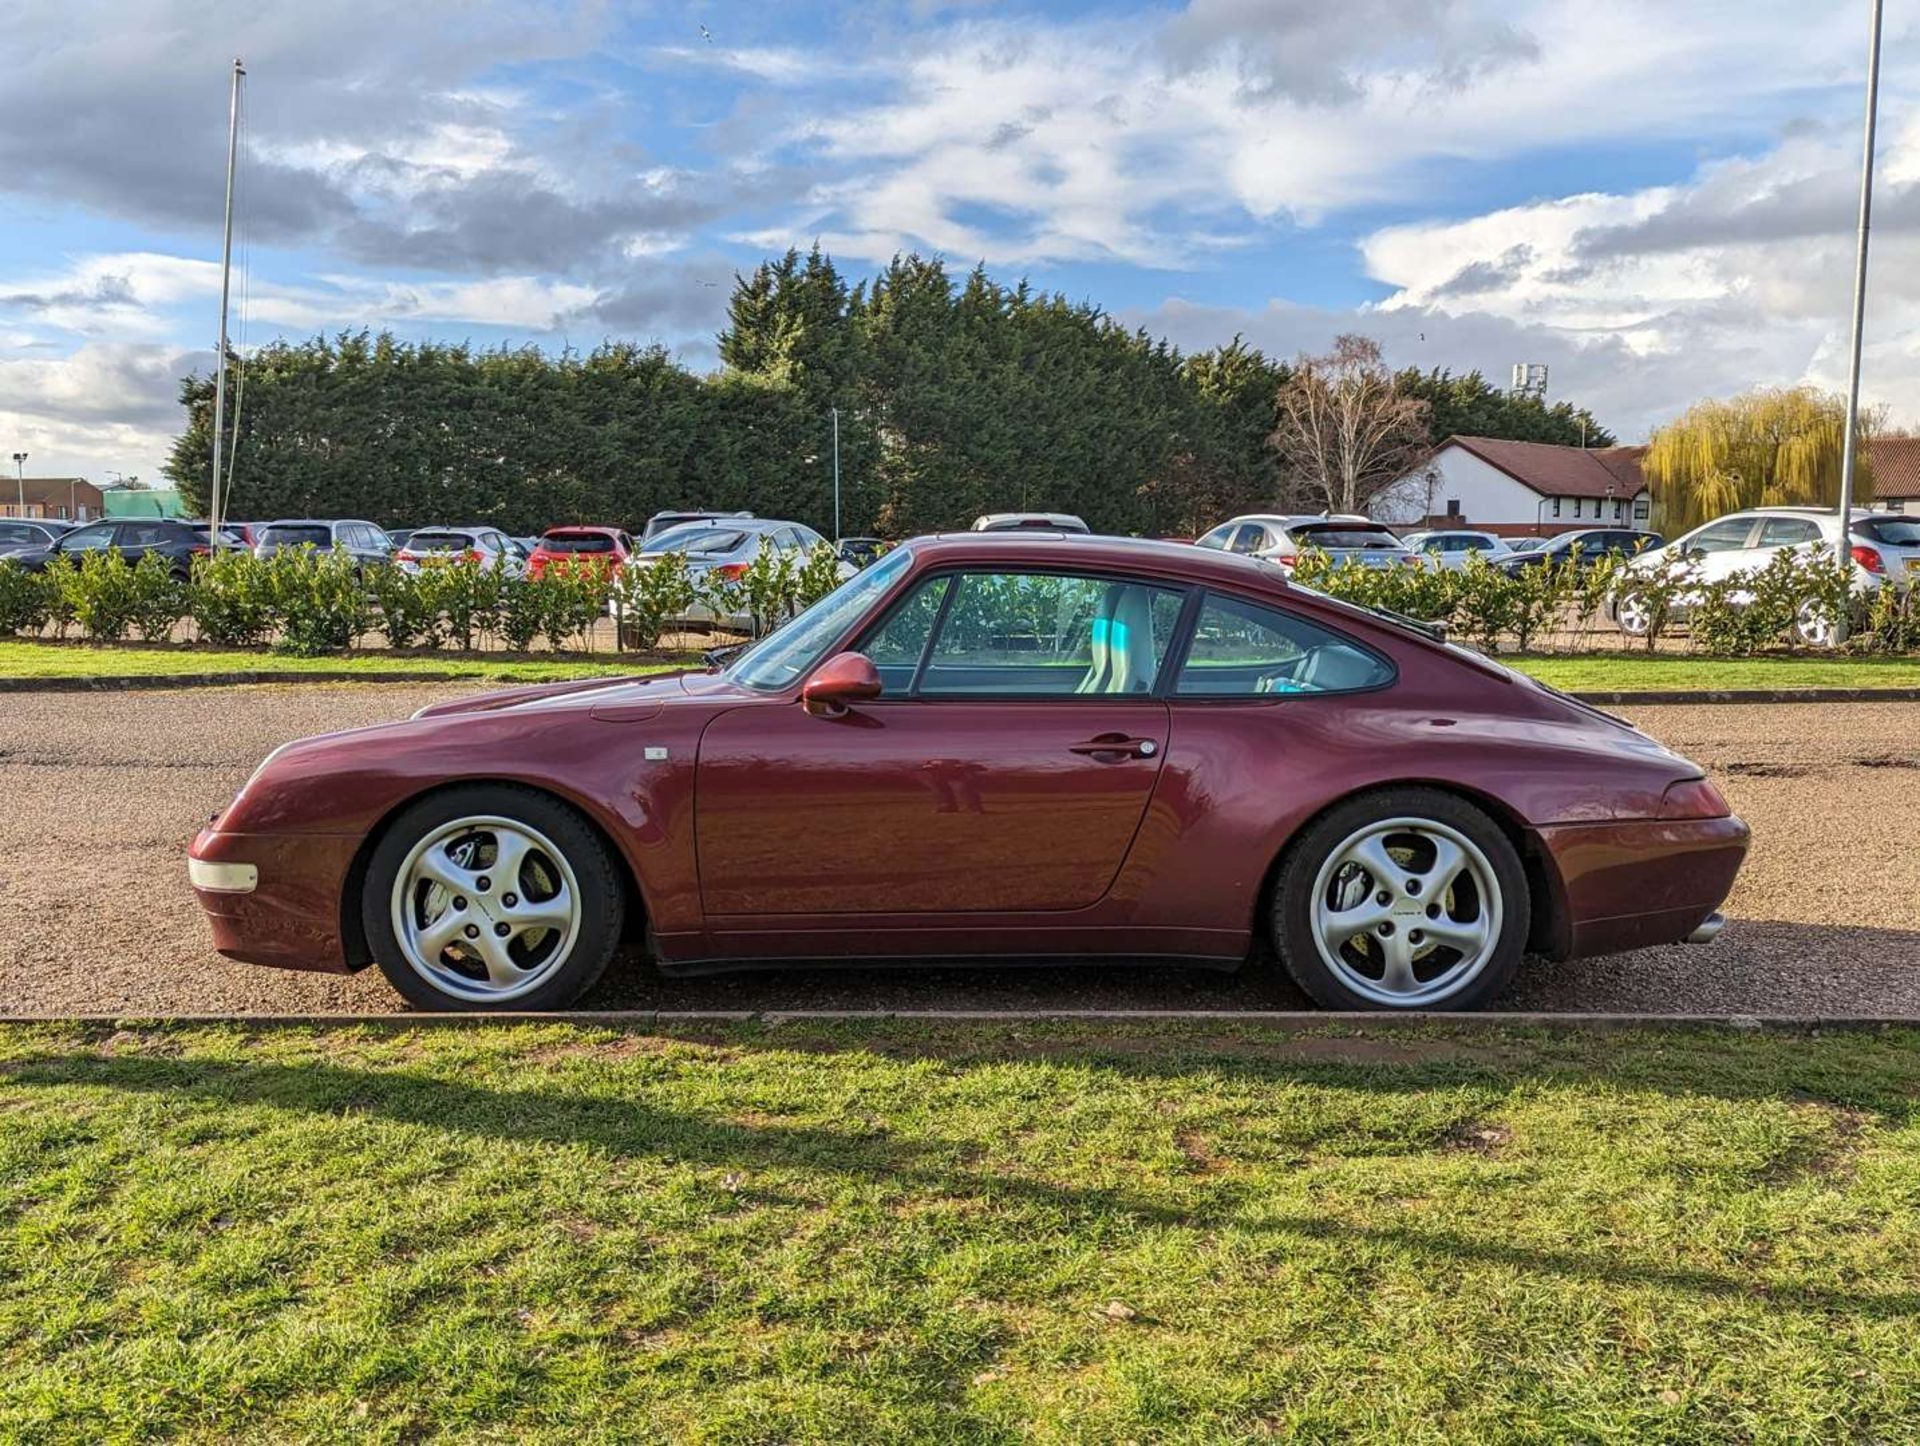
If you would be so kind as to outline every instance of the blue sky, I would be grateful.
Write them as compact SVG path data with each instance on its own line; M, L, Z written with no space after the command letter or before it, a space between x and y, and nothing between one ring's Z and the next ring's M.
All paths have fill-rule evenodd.
M1090 299L1191 349L1242 335L1281 355L1321 348L1343 329L1375 335L1395 362L1504 373L1515 360L1549 362L1553 395L1583 402L1629 439L1707 393L1841 377L1866 6L1555 0L1524 6L1454 0L1190 0L1156 6L864 0L818 5L333 0L329 5L172 0L17 0L8 8L9 104L0 111L0 450L30 450L32 473L155 476L177 422L176 378L211 361L228 65L236 52L248 61L239 235L246 266L234 327L244 345L364 324L418 336L588 347L609 336L659 340L704 369L733 275L774 251L819 241L855 276L911 249ZM1868 391L1898 418L1918 421L1920 137L1910 106L1920 0L1891 3Z

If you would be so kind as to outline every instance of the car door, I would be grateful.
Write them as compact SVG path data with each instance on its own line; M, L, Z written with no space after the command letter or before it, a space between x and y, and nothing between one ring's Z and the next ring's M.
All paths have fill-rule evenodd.
M1185 596L1183 591L1119 578L1071 573L966 570L925 579L859 645L883 676L884 695L835 717L816 717L797 703L745 705L713 719L699 741L696 836L703 905L709 915L730 918L812 914L922 915L1049 912L1086 908L1103 899L1126 858L1156 784L1168 738L1168 708L1155 691Z

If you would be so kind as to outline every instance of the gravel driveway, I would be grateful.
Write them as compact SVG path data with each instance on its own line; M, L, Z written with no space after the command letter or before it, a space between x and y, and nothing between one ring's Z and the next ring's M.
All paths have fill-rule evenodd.
M455 687L297 685L105 694L17 694L0 699L0 933L12 946L0 959L0 1011L35 1012L392 1011L402 1003L372 969L351 977L301 975L232 964L215 955L184 877L184 844L273 746L294 736L400 718L426 702L463 692ZM1564 965L1530 964L1505 1002L1509 1008L1578 1011L1920 1015L1920 706L1896 703L1768 706L1671 706L1629 710L1635 722L1708 767L1755 832L1755 847L1727 908L1734 922L1712 946L1678 946ZM1258 965L1235 975L1139 967L814 971L666 982L637 959L622 960L586 1004L598 1008L1066 1008L1285 1009L1305 1004L1275 966Z

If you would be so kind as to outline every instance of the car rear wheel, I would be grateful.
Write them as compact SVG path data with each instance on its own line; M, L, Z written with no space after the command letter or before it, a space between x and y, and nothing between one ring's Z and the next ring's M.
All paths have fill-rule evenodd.
M372 954L393 986L417 1007L439 1011L540 1010L563 1008L584 994L602 975L620 938L624 900L616 864L596 832L568 805L534 790L502 785L473 785L431 795L399 816L374 847L361 902L363 924Z
M1481 810L1450 794L1409 787L1365 795L1341 805L1307 829L1290 853L1276 886L1272 920L1276 943L1290 973L1303 990L1324 1007L1349 1010L1469 1010L1482 1007L1503 991L1519 965L1530 925L1529 893L1519 855L1500 829Z

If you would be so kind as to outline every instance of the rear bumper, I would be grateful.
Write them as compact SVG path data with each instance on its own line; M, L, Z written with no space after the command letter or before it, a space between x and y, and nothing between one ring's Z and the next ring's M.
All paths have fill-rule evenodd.
M352 971L342 932L342 895L360 843L359 837L326 835L279 836L223 832L211 827L202 831L189 848L189 860L228 867L215 871L199 869L200 876L230 885L227 889L195 886L193 890L208 918L217 952L240 962L305 971L343 973ZM232 891L247 875L235 865L253 869L253 887L245 892Z
M1558 958L1579 958L1686 940L1700 932L1724 900L1745 857L1750 831L1738 817L1563 825L1541 828L1538 835L1556 870L1561 893L1555 937L1549 952Z

